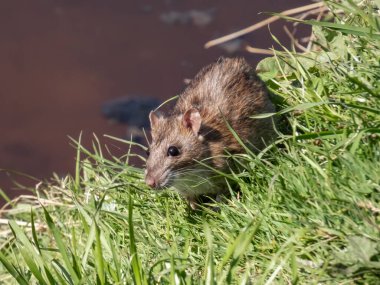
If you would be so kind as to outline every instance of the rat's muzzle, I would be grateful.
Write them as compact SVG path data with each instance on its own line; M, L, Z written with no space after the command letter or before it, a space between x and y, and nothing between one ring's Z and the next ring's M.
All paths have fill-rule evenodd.
M148 168L146 168L145 173L145 183L151 188L156 190L160 190L163 189L168 186L169 176L170 178L169 171L169 170L163 172L159 170Z
M153 188L157 188L158 185L157 180L158 179L156 179L150 175L146 175L145 178L145 182L149 187L155 189Z

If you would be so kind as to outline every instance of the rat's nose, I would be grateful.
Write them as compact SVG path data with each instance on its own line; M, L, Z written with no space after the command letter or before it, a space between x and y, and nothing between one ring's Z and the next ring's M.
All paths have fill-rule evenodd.
M150 176L146 176L145 181L146 183L149 187L154 188L158 185L157 184L154 178Z

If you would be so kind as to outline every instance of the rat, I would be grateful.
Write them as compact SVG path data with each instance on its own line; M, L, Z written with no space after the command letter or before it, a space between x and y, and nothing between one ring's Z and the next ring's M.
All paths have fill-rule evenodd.
M253 68L242 58L220 58L216 62L205 67L197 74L177 100L173 109L165 114L158 111L151 111L149 115L152 139L147 151L148 157L146 162L145 181L148 186L154 189L163 189L173 187L185 198L189 201L191 208L196 208L201 196L213 197L217 199L222 195L229 193L225 178L216 171L228 172L230 168L228 155L244 153L244 147L236 138L230 129L234 130L243 143L250 147L253 151L258 152L272 142L276 135L274 118L253 119L252 116L264 113L275 113L275 107L264 84L255 73Z

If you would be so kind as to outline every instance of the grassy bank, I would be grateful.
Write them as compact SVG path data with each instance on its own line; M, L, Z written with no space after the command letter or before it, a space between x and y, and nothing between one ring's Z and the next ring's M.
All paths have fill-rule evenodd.
M340 5L327 2L333 13L334 21L318 22L306 22L314 25L314 45L307 53L297 54L284 50L261 62L257 69L273 93L285 99L283 109L276 116L286 114L290 131L280 135L278 142L257 156L249 152L234 158L242 164L242 172L229 175L240 187L242 195L233 194L231 199L219 204L220 211L216 212L209 207L199 212L192 212L176 193L169 191L156 194L143 184L143 170L128 166L128 156L108 160L103 157L103 148L95 141L93 150L86 150L78 144L78 163L75 177L56 178L55 182L38 185L38 199L26 198L9 210L2 213L0 233L0 280L6 284L152 284L156 283L255 284L353 284L377 284L380 277L380 32L379 1L343 1Z

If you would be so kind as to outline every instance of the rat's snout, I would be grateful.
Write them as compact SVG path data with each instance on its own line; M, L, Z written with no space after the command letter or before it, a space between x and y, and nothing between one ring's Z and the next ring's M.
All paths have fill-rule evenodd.
M150 187L152 188L156 188L157 184L154 178L150 177L147 177L145 180L146 184Z
M146 184L150 187L152 188L156 188L157 186L157 180L155 178L148 174L146 174L145 179Z

